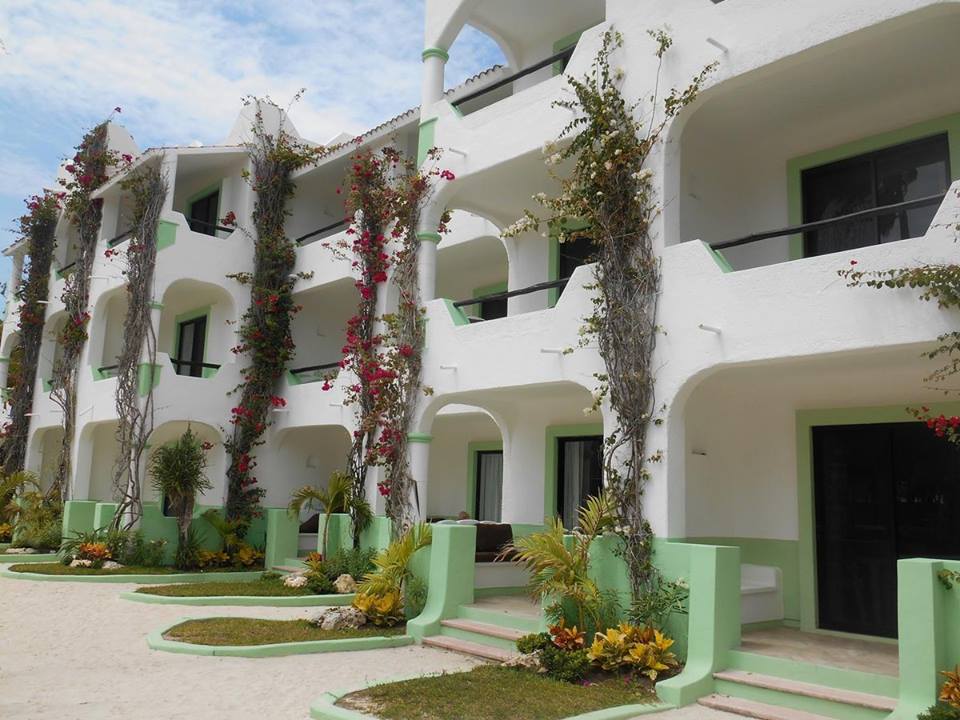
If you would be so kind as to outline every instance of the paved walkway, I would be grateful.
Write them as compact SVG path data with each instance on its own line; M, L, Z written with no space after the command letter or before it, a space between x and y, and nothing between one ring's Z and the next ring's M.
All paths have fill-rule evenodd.
M418 646L361 652L308 655L263 659L200 657L151 651L144 640L148 632L182 617L237 616L292 619L316 612L313 608L217 608L138 604L119 599L118 594L135 586L119 584L32 582L0 578L0 717L4 720L104 720L123 717L141 720L193 720L200 717L240 720L307 720L311 702L327 690L416 672L457 671L474 666L474 661L451 653ZM733 717L696 707L650 716L665 720L719 720Z

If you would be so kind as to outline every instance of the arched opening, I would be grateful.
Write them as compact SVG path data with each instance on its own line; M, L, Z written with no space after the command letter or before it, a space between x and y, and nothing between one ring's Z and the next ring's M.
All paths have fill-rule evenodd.
M101 296L94 309L89 346L89 358L95 379L103 379L116 376L119 358L123 345L123 331L128 305L127 292L125 288L118 288Z
M27 460L27 468L37 474L40 480L41 487L45 491L51 487L56 476L64 433L62 426L54 426L46 428L40 428L35 431L30 446L30 454Z
M267 491L262 503L266 507L283 508L287 506L294 491L305 486L325 488L332 473L345 470L351 442L350 433L342 426L336 425L318 426L288 428L279 432L271 443L271 452L258 457L258 476L260 484Z
M158 352L167 354L176 374L193 377L211 377L216 374L221 365L232 360L229 350L235 343L235 332L230 323L237 321L233 299L223 288L212 284L191 280L177 280L164 291L158 341Z
M37 372L37 379L42 381L45 392L50 389L54 370L63 356L63 345L57 341L68 320L67 312L62 311L46 319Z
M77 469L75 499L84 499L102 502L112 502L114 498L113 475L116 461L119 455L119 444L116 437L118 426L117 421L106 421L88 425L81 433L79 447L82 454Z
M347 278L298 294L295 299L304 308L295 315L292 324L292 332L295 345L294 356L290 363L290 373L298 384L316 382L336 376L339 362L342 357L341 351L345 343L347 320L356 313L358 302L358 293L351 278Z
M960 27L960 7L947 4L911 13L811 48L709 88L686 118L680 117L670 134L666 169L664 208L667 244L697 240L716 245L761 233L943 193L950 181L960 178L960 101L951 69ZM924 235L939 203L804 233L769 238L721 251L735 270Z
M439 245L437 255L437 296L459 301L508 291L509 277L509 260L506 248L499 236L499 229L489 221L466 212L455 211L450 226L451 232ZM508 299L502 298L465 306L461 308L472 321L491 320L508 316Z
M212 447L206 451L207 462L206 477L214 486L196 498L197 505L201 506L200 511L209 507L216 508L222 507L225 495L226 454L224 450L220 433L216 428L202 423L184 420L165 423L154 429L149 438L148 468L155 449L174 442L181 437L188 428L196 435L201 442L209 443ZM142 498L146 502L162 503L163 499L154 491L149 471L144 476L144 486L142 490Z

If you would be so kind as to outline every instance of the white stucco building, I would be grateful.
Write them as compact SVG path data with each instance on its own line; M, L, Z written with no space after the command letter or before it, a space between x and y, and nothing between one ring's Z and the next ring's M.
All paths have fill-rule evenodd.
M370 147L393 141L409 155L436 145L456 179L439 187L422 219L421 289L428 315L424 383L435 390L417 418L411 453L424 518L470 516L532 526L557 513L569 519L579 499L600 486L598 451L609 416L586 412L602 361L595 349L572 348L590 304L583 250L534 233L503 241L500 231L520 217L536 192L553 190L541 150L572 118L551 103L567 96L566 77L585 73L611 25L626 38L613 63L626 71L622 90L648 121L658 65L647 30L666 26L675 41L660 70L660 88L683 87L708 63L719 63L700 98L667 126L651 161L662 209L654 230L663 278L655 368L665 423L653 429L649 447L664 450L647 493L648 515L659 537L739 546L743 563L776 569L777 619L795 627L889 637L896 633L896 559L917 556L960 558L955 519L960 508L960 460L903 410L925 404L959 415L924 378L933 366L921 355L957 318L907 291L852 289L836 274L854 261L865 270L954 261L960 217L960 92L956 72L960 35L960 3L943 0L810 0L426 0L422 105L363 136ZM253 197L242 177L250 118L243 113L221 146L148 149L137 162L164 162L169 183L154 292L160 369L154 445L171 438L191 422L208 440L221 440L242 362L232 355L233 327L248 303L248 289L224 277L251 267L251 239L214 227L228 210L249 228ZM349 263L334 261L321 241L345 232L338 188L349 160L342 152L298 173L287 230L299 242L297 269L314 274L296 284L295 361L279 394L287 400L257 454L266 507L285 507L292 490L344 467L353 413L341 404L343 377L328 391L321 390L324 367L339 361L345 322L357 305ZM119 347L125 295L118 264L102 255L125 230L124 191L113 181L103 187L104 217L91 297L92 331L83 356L72 497L108 501L116 421L110 369ZM62 307L60 272L54 273L31 425L29 466L47 474L59 448L60 417L46 390ZM458 33L468 24L492 36L509 63L445 93L444 66ZM899 207L804 233L791 227L884 206ZM204 505L222 504L224 456L218 448ZM16 345L15 302L9 302L0 350L8 358ZM69 229L61 228L56 266L70 267ZM437 222L445 208L454 212L450 233L437 242ZM567 287L496 297L567 277ZM121 128L112 128L113 147L132 152L132 142ZM712 247L764 232L772 236L714 251Z

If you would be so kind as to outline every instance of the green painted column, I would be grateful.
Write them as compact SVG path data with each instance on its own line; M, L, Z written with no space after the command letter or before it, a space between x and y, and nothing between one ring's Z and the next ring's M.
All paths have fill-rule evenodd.
M281 565L285 565L288 558L298 557L299 519L291 516L286 509L268 509L266 513L266 528L265 567L269 569Z
M370 525L361 534L360 540L362 548L372 548L378 551L385 549L389 544L391 540L392 528L392 521L387 516L375 516Z
M95 508L93 522L93 528L97 530L105 528L109 526L119 506L117 503L107 502L97 502Z
M88 533L93 531L95 526L94 517L97 504L96 501L89 501L71 500L64 503L63 528L63 538L71 538L80 533Z
M657 684L658 695L665 701L678 706L688 704L713 691L713 673L726 667L729 651L740 645L740 557L738 548L697 545L689 545L689 600L687 661L683 671L677 676Z
M407 622L407 633L415 637L421 638L439 633L441 620L456 617L459 606L473 602L475 574L474 557L476 549L476 527L472 525L438 524L432 526L432 543L430 548L427 602L422 613L416 618Z
M146 541L164 540L166 544L164 548L164 558L167 563L173 563L175 557L178 540L177 522L175 518L164 516L159 502L143 502L143 514L140 525L140 529Z
M953 666L957 659L947 657L948 630L945 615L945 601L948 590L938 581L937 574L944 564L940 561L924 559L898 560L898 621L900 696L896 710L889 718L914 720L918 714L936 703L941 678L938 673Z

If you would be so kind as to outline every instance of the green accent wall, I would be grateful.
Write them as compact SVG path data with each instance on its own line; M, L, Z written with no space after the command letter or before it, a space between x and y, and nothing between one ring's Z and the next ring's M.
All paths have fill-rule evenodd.
M469 442L467 446L467 480L465 501L463 506L472 518L476 518L478 510L476 500L477 478L477 456L479 452L503 451L503 441L497 441L485 441Z
M552 52L554 54L558 53L568 48L577 44L582 34L588 27L581 30L570 34L561 38L554 42ZM563 73L563 68L560 61L553 62L552 71L555 76Z
M470 323L468 318L461 308L455 307L452 300L446 299L442 299L445 305L455 326L469 325Z
M408 442L413 443L422 443L427 444L432 442L433 436L427 433L422 433L412 432L407 435Z
M603 423L586 423L582 424L547 426L546 435L544 490L544 516L548 519L555 517L557 513L556 499L557 495L557 479L559 442L559 438L596 435L603 436Z
M801 175L804 170L896 145L932 136L946 132L948 136L952 182L960 179L960 113L925 121L887 132L867 137L848 143L791 159L787 163L788 221L791 226L802 223L802 206ZM802 235L795 235L790 237L790 259L799 259L803 257Z
M428 153L435 145L436 118L420 122L418 140L417 163L418 167L423 165Z
M138 392L141 397L146 397L152 388L156 388L159 384L161 375L162 366L158 364L152 364L141 363L138 367Z
M812 451L812 427L819 426L858 424L869 424L916 421L907 411L905 406L879 406L851 408L797 410L796 415L797 482L799 522L798 569L801 630L810 631L817 629L816 556L814 518L814 493ZM960 402L948 403L918 403L930 407L932 414L960 415Z
M80 533L92 532L95 526L94 520L97 501L85 501L71 500L64 503L63 526L63 538L71 538Z
M169 221L164 220L160 220L158 224L157 235L157 250L160 251L175 244L176 237L177 225Z

